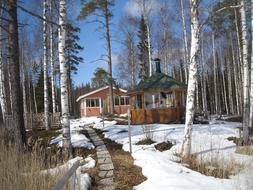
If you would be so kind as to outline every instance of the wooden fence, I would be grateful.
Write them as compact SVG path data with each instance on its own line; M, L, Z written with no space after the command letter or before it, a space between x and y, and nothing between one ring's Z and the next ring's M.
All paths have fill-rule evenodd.
M61 177L53 187L52 190L61 190L70 180L70 190L79 190L80 188L80 181L79 177L81 176L76 176L76 171L78 167L82 164L82 161L78 160L79 161L76 161L70 169Z
M27 113L25 117L25 125L26 129L43 129L44 127L44 113ZM51 128L59 128L61 127L60 123L60 112L58 112L51 114L50 112L49 117L49 122L51 126ZM13 124L13 119L12 115L5 115L5 124L8 128L12 128Z

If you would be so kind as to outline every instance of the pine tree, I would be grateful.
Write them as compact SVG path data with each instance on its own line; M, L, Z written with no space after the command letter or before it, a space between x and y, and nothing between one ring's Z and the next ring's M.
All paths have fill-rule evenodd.
M107 46L107 61L108 65L109 81L109 110L110 114L114 114L114 106L113 89L113 85L112 66L111 45L110 23L111 18L113 15L111 9L110 11L110 7L113 7L115 4L115 0L95 0L91 1L86 1L78 17L78 19L85 19L85 18L94 14L99 18L105 19L103 21L99 19L99 23L103 23L102 24L105 29L105 35Z
M147 37L147 26L145 22L144 18L142 15L140 22L140 27L138 32L139 42L138 46L139 52L140 70L139 76L141 80L145 80L149 75L149 64L148 66L149 61L149 57L147 42L148 38Z
M76 74L77 69L78 70L77 66L81 63L83 62L83 58L78 56L78 55L83 49L83 47L78 44L78 42L80 39L78 35L79 32L80 34L80 28L78 27L73 26L73 24L69 23L68 23L66 27L66 34L67 32L66 39L65 53L66 55L66 61L68 68L68 83L69 105L70 113L72 113L72 107L75 102L73 98L72 97L72 73Z

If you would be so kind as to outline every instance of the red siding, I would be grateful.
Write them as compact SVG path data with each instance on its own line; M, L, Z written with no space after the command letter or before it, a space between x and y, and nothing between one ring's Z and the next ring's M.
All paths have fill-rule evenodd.
M85 97L85 99L94 98L101 98L105 101L106 101L109 93L109 88L107 88L105 89L100 91L96 93L92 94L89 96ZM99 116L100 114L100 108L98 107L86 107L86 116ZM115 113L118 114L122 114L127 113L127 111L129 107L129 105L124 105L120 106L115 106L114 109ZM114 88L114 95L125 95L125 93L121 92L122 91L116 90ZM85 116L85 109L81 109L81 106L80 109L80 114L82 117Z

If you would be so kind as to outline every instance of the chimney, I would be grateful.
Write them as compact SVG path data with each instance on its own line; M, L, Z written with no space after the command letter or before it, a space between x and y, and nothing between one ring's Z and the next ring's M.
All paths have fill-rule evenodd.
M154 59L156 66L156 73L161 73L160 63L160 59L159 58L155 58L157 59Z

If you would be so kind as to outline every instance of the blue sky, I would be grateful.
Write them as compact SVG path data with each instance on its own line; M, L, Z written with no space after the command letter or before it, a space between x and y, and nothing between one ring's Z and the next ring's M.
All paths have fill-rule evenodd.
M87 21L76 21L76 24L80 27L81 31L80 36L80 43L84 48L80 55L84 58L84 63L80 64L77 74L73 76L74 81L75 85L80 85L80 84L89 82L92 77L94 72L97 67L102 67L107 69L108 65L105 61L95 61L100 59L102 55L106 55L106 43L105 39L101 39L102 33L103 35L104 29L98 32L97 29L99 25L98 23L87 23ZM111 27L112 39L115 34L114 31L118 29L118 25L121 15L125 10L125 5L127 1L123 0L118 0L113 8L113 12L114 16L112 19L112 25ZM120 44L112 40L112 55L113 59L112 60L114 65L113 69L115 72L115 56L119 48ZM78 14L80 9L80 3L78 2L73 6L74 11L72 15L74 19ZM87 20L93 20L92 19Z
M102 55L106 55L106 40L101 38L103 34L104 30L96 31L100 24L96 23L87 23L87 21L77 21L76 18L80 11L81 7L80 0L71 0L68 8L69 18L74 21L76 25L80 27L81 30L80 35L80 45L84 47L84 50L79 55L84 58L84 63L81 63L78 67L77 74L73 75L73 81L75 85L85 84L90 81L93 76L94 71L99 67L108 68L107 62L101 60L99 61L95 61L100 59ZM112 9L114 15L111 21L111 33L112 39L111 43L112 47L112 55L113 73L115 78L116 74L116 67L117 63L116 56L121 48L119 43L114 40L120 31L119 26L119 22L121 18L126 12L135 16L137 16L138 8L134 5L132 0L116 0L115 5ZM20 3L24 6L30 10L42 15L42 4L38 2L43 0L27 0ZM28 18L29 22L29 28L34 28L38 27L38 22L39 20L24 13L20 12L20 20L24 20ZM177 0L164 0L169 2L171 6L171 10L177 14L179 11L176 5L178 3ZM178 38L181 36L181 26L179 22L173 24L172 29L177 31ZM151 6L154 7L159 4L159 0L151 0ZM41 46L42 49L42 43Z

